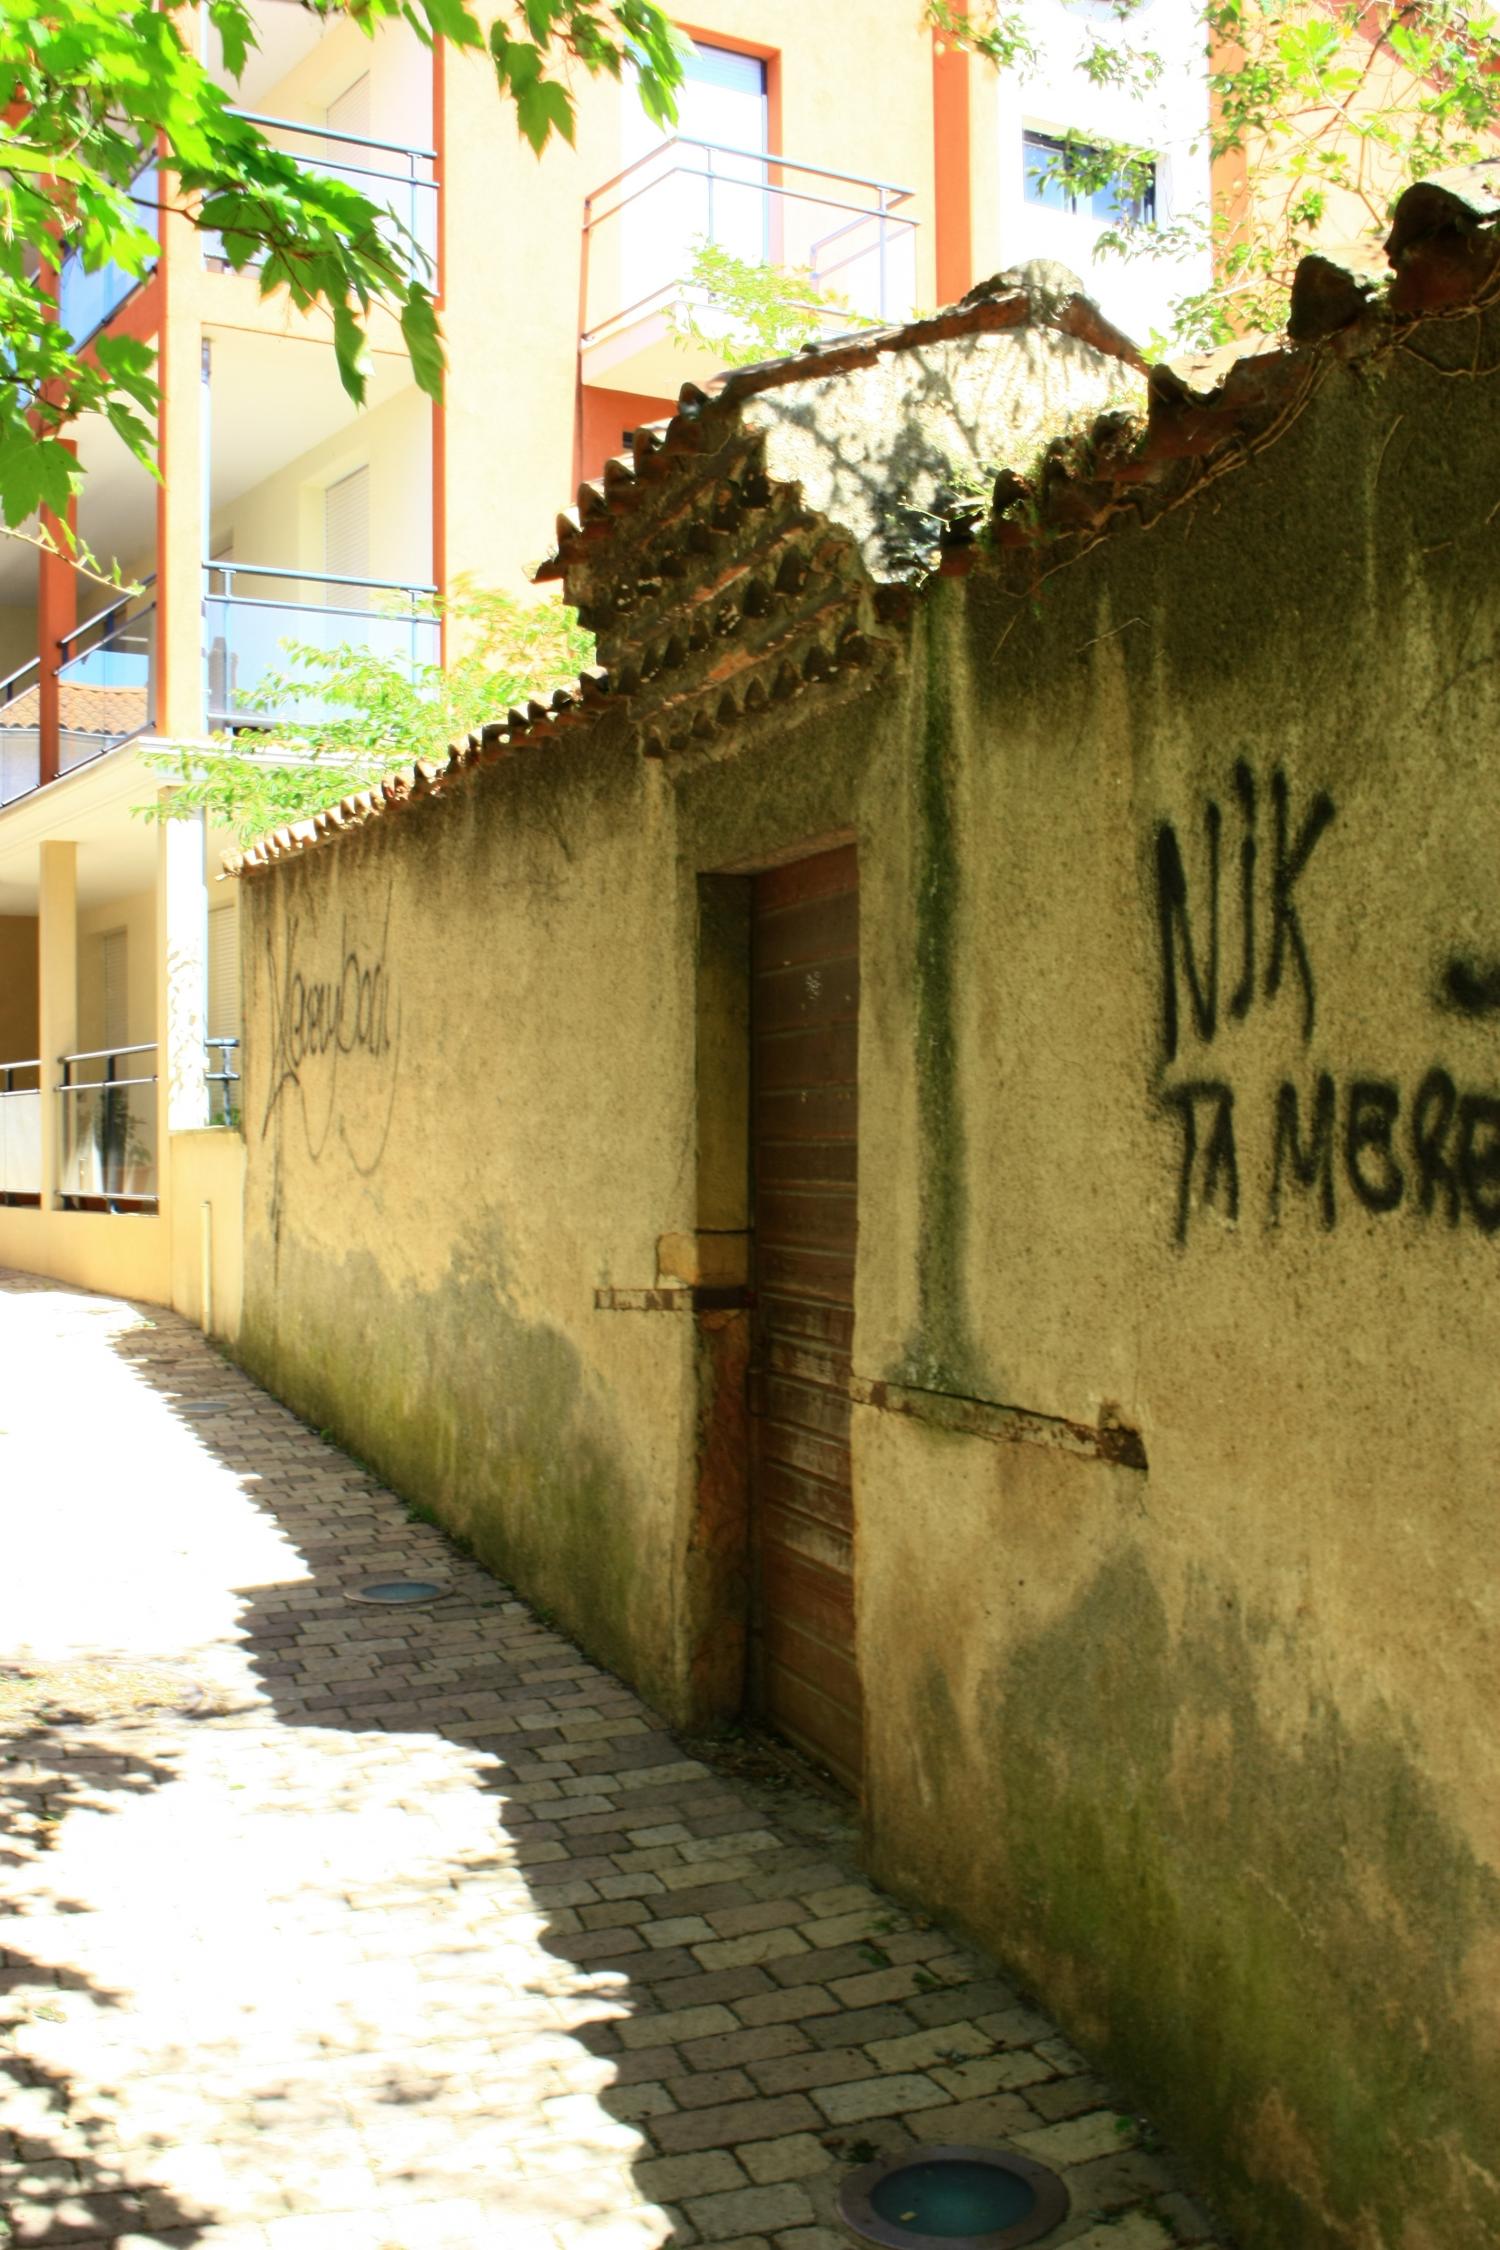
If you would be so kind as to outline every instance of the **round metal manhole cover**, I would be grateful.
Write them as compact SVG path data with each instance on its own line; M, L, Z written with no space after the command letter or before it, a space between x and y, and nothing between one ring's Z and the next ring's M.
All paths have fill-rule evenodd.
M1055 2173L1015 2151L968 2146L933 2146L872 2164L849 2176L840 2190L838 2212L857 2241L890 2250L1014 2250L1047 2237L1069 2215L1068 2191Z
M419 1578L391 1578L372 1581L349 1591L348 1598L356 1602L387 1606L411 1607L432 1604L449 1596L454 1589L447 1583Z

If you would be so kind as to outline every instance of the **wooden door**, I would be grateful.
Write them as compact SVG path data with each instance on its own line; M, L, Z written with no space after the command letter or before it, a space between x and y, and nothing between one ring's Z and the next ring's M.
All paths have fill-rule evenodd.
M752 1422L753 1696L767 1722L858 1792L862 1760L861 1694L855 1655L849 1381L857 1214L858 875L853 846L768 871L755 879L752 962L752 1154L755 1314L751 1385Z

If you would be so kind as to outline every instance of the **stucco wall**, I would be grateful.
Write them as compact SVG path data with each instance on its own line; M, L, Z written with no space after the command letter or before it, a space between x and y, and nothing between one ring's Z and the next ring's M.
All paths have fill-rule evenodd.
M691 1340L680 1321L594 1312L594 1288L654 1283L657 1237L681 1216L692 1165L686 1021L692 995L662 968L688 949L680 903L660 881L669 807L661 776L598 749L551 771L519 765L441 816L373 830L350 851L245 892L247 1275L244 1347L249 1363L316 1421L338 1428L401 1489L437 1508L498 1571L514 1577L600 1651L671 1701L676 1677L674 1567L686 1530L685 1404L692 1377Z
M0 915L0 1062L36 1058L38 1043L37 969L38 925L36 916Z
M856 1366L1101 1427L1116 1417L1141 1433L1145 1475L1036 1445L976 1442L871 1410L856 1412L860 1637L869 1692L869 1824L882 1872L989 1932L1071 2025L1212 2164L1249 2241L1480 2248L1499 2226L1494 1948L1500 1933L1500 1832L1491 1728L1500 1167L1493 862L1499 814L1494 529L1478 496L1494 475L1493 383L1443 383L1400 359L1364 376L1339 370L1279 449L1143 539L1119 538L1049 583L1039 606L985 574L928 602L926 654L947 705L917 821L943 910L916 934L952 1059L919 1084L917 1174L932 1204L915 1245L884 1224L865 1235ZM1175 916L1167 978L1161 912L1181 856L1198 975L1209 981L1209 806L1220 818L1220 956L1213 1037L1196 1022ZM1253 945L1244 938L1245 847L1253 840ZM1325 1169L1314 1157L1320 1100L1331 1099ZM1182 1204L1189 1110L1197 1144Z
M170 1230L171 1298L173 1308L231 1346L239 1334L243 1296L244 1229L243 1224L244 1141L234 1128L218 1127L173 1133L170 1137L170 1189L168 1211Z
M734 753L673 766L586 727L247 881L247 1359L679 1716L706 1704L696 1659L733 1576L704 1575L693 1316L596 1308L595 1291L649 1288L662 1234L693 1228L696 879L853 833L861 851L860 1223L854 1436L858 1629L867 1711L866 1823L879 1872L982 1934L1185 2144L1249 2243L1280 2250L1480 2250L1500 2232L1497 1763L1492 1726L1500 1173L1493 863L1499 811L1494 382L1448 379L1399 349L1357 372L1334 362L1281 443L1175 512L1051 574L994 559L920 597L907 655L863 701L844 688L758 720ZM1471 320L1424 336L1423 357L1477 366ZM1218 830L1218 971L1211 984L1210 833Z

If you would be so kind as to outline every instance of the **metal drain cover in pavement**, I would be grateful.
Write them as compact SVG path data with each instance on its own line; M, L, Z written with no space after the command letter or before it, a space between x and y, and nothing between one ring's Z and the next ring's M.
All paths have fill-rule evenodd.
M454 1590L448 1583L412 1578L394 1578L373 1581L349 1591L348 1598L354 1601L388 1606L417 1606L429 1604L447 1597Z
M968 2146L937 2146L912 2151L866 2166L845 2180L839 2194L840 2217L859 2242L893 2250L1013 2250L1041 2240L1063 2222L1069 2210L1068 2193L1057 2175L1017 2152Z

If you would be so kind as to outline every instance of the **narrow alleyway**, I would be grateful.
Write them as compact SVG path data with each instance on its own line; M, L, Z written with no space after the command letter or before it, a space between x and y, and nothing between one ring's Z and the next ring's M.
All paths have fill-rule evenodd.
M1210 2239L1135 2120L991 1968L860 1881L847 1822L820 1800L728 1779L684 1751L633 1696L170 1315L0 1275L0 1856L10 1908L0 1929L0 2244L210 2245L225 2250L647 2250L664 2243L758 2250L841 2250L832 2197L849 2166L908 2140L1007 2140L1064 2171L1074 2214L1052 2239L1080 2250L1156 2250ZM346 1598L363 1580L404 1570L451 1580L450 1599L397 1615Z

